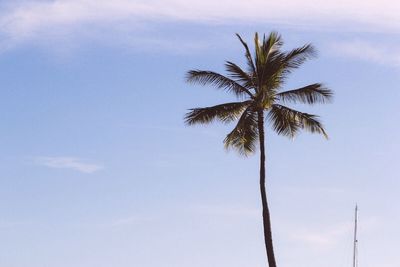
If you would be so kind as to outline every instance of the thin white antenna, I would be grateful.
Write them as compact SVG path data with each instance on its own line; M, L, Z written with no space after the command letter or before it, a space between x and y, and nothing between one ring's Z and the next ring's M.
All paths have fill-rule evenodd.
M357 267L358 265L358 244L357 233L358 215L358 207L356 203L355 212L355 217L354 232L353 255L353 267Z

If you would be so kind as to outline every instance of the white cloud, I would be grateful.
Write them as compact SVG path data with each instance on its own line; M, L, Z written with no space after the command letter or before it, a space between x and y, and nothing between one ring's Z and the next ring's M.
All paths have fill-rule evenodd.
M400 67L400 50L398 46L379 43L375 43L359 40L354 40L350 41L342 42L335 43L331 46L337 55L344 57L351 58L373 63L397 67Z
M150 0L146 1L138 0L57 0L53 1L25 1L16 5L10 14L6 15L7 21L13 23L17 31L23 32L40 27L52 26L48 23L71 25L84 22L97 21L107 22L128 19L161 20L214 21L225 22L226 19L239 19L257 21L278 21L294 19L299 19L303 21L328 20L348 20L389 26L394 21L398 21L395 26L399 26L397 15L400 8L400 4L393 0L384 0L380 1L370 0L326 0L322 2L314 0L292 0L269 2L262 0L234 1L228 0L213 1L209 0L200 1L180 0Z
M131 216L129 217L116 219L107 223L105 223L101 226L108 227L117 227L130 226L140 224L152 222L153 218L141 216Z
M3 11L0 14L0 34L3 48L9 46L34 40L58 39L73 38L83 33L87 36L104 35L105 31L102 28L112 31L141 29L150 23L159 22L188 22L239 23L273 23L290 25L296 27L302 25L308 25L312 28L324 26L336 27L340 30L357 27L364 27L364 29L389 30L400 31L400 21L398 17L400 10L400 2L393 0L346 0L326 0L322 1L312 0L287 0L277 1L253 0L242 1L222 0L217 1L163 0L64 0L44 1L35 0L31 1L17 1L2 7ZM104 39L113 39L108 31Z
M84 160L78 158L70 157L39 157L35 158L35 163L39 165L44 166L51 168L56 168L69 169L81 172L90 174L100 170L103 169L103 166L97 164L85 162Z
M292 232L292 238L297 240L305 244L318 248L326 248L331 247L338 244L341 239L345 236L351 236L352 224L348 223L344 223L333 226L329 229L318 230L314 229L313 230L307 229L303 229Z
M24 226L29 224L28 222L24 222L10 221L6 221L2 220L1 222L0 220L0 230L3 229L11 228L15 227L19 227Z
M238 218L247 219L255 219L253 218L259 219L261 215L261 209L252 207L240 206L228 206L208 205L201 205L193 208L191 211L198 214L215 217L220 217L221 219L226 218L233 218L240 219Z
M326 250L331 249L336 246L340 246L349 240L352 240L354 228L354 224L353 220L348 222L345 222L328 225L323 226L323 225L318 226L316 225L306 227L304 226L284 224L284 233L291 239L295 240L302 245L306 245L313 249L322 250L320 249ZM367 218L363 218L358 227L361 235L366 235L379 229L382 225L382 221L376 217L371 217Z

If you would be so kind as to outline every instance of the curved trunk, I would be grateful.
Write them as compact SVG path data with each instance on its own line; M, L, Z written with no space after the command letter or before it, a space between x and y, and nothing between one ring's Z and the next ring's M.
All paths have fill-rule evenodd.
M274 252L272 238L270 215L268 205L265 184L265 149L264 126L264 111L258 111L258 125L260 148L260 188L262 203L263 213L263 219L264 237L268 262L269 267L276 267L276 264Z

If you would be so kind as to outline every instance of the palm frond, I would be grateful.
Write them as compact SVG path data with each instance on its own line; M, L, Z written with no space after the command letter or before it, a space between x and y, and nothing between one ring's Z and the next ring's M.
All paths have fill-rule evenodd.
M237 119L242 115L243 110L247 108L250 105L251 101L246 101L240 102L227 103L214 106L210 107L189 109L191 110L185 116L185 123L189 125L198 124L203 124L210 123L217 119L225 123L227 123Z
M261 48L259 49L263 58L264 59L260 60L261 56L257 58L257 75L259 83L269 89L274 89L278 87L281 83L282 63L284 56L280 49L283 44L283 40L279 34L275 32L271 32L267 38L264 36L263 42Z
M301 128L312 133L318 133L324 135L325 138L329 138L328 137L321 123L318 119L318 116L306 113L303 113L278 104L273 104L268 114L268 119L271 121L273 128L278 134L291 137L293 138L298 132Z
M285 63L285 67L289 69L294 69L300 67L305 61L309 59L317 56L317 52L313 45L309 44L304 45L304 46L296 48L285 54L284 63Z
M333 97L333 93L331 90L319 83L316 83L300 88L283 92L276 94L276 98L284 102L300 103L309 104L322 103L326 103L331 101Z
M256 31L254 39L255 53L255 61L256 71L258 75L260 72L260 67L264 65L266 61L265 51L263 48L263 44L260 42L259 37L257 32Z
M292 70L297 68L301 66L306 60L316 56L316 51L310 43L301 47L292 50L288 52L283 52L279 50L275 50L271 52L267 62L264 67L261 80L267 87L275 93L283 84Z
M192 70L187 73L186 80L189 83L196 83L202 85L211 85L215 86L220 89L224 89L230 92L233 92L236 96L241 97L245 95L252 96L249 90L244 87L235 81L218 73L210 71Z
M262 77L264 76L266 67L269 67L269 64L267 64L270 60L270 58L277 54L280 48L283 44L281 37L277 32L271 32L267 39L265 35L264 35L262 43L260 41L257 33L256 32L254 42L255 42L256 60L255 58L257 73L259 77L260 81L262 81Z
M247 63L249 67L251 72L256 73L256 71L253 59L250 51L248 46L246 42L244 42L240 35L236 33L236 35L244 47L246 52L245 51L245 56L247 60Z
M266 88L268 88L271 94L275 93L283 84L286 77L285 68L283 63L284 54L280 51L276 50L276 51L271 52L267 62L263 68L262 76L261 78L261 83L265 85Z
M243 113L238 122L235 128L228 134L224 140L225 148L229 148L231 147L237 150L240 154L245 155L249 155L255 151L258 138L257 114L252 107L248 107Z
M246 88L250 88L255 89L255 82L253 76L252 78L252 74L248 74L237 65L233 62L227 61L225 65L227 71L230 75L229 76L233 79L241 84Z
M282 47L283 43L283 41L281 35L278 33L273 31L268 35L268 39L264 34L263 43L263 48L265 52L266 55L268 55L272 52L278 50Z

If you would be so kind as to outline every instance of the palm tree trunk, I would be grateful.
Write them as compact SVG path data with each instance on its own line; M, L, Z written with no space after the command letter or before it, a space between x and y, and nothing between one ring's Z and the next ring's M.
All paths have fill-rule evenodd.
M265 147L264 124L264 110L259 110L258 113L258 125L260 148L260 188L262 203L263 213L263 219L264 237L268 262L268 267L276 267L276 264L274 252L272 238L270 215L268 205L265 184Z

